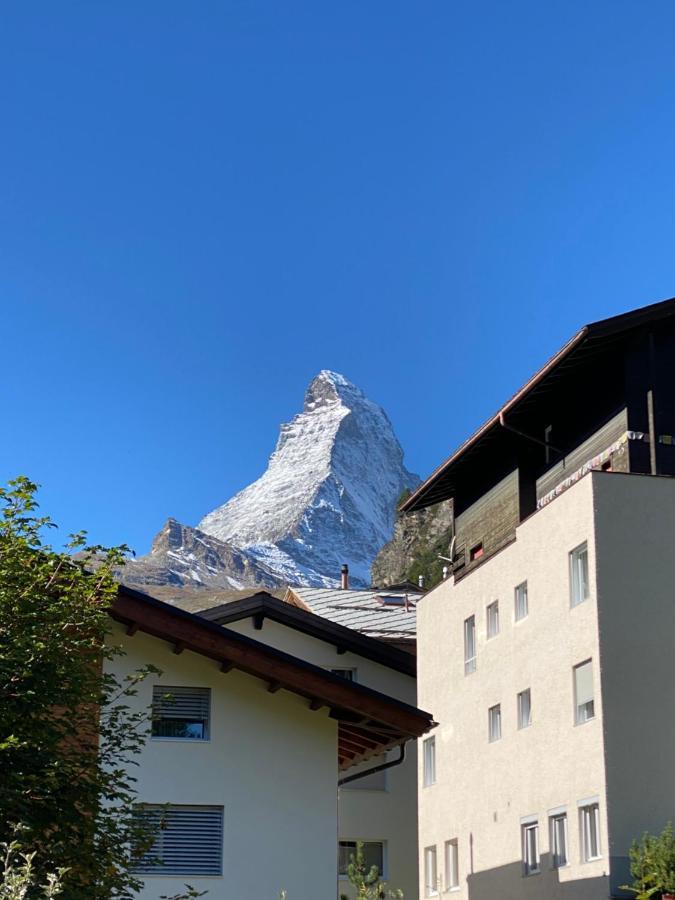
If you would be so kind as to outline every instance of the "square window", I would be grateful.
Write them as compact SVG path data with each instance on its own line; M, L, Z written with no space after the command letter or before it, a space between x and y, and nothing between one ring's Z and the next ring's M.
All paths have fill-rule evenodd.
M470 549L469 556L471 562L480 559L484 554L484 550L482 542L480 542Z
M594 718L594 690L592 664L592 659L587 661L574 667L575 720L575 724L582 724Z
M528 602L528 593L527 582L523 582L515 588L515 620L518 621L526 617L527 617L529 611Z
M518 718L518 728L521 729L528 727L531 723L531 692L529 688L517 694Z
M553 868L560 868L568 864L567 839L567 817L566 813L559 813L549 817L551 858Z
M538 873L540 869L538 830L538 822L534 820L521 825L522 851L523 873L526 876Z
M210 688L203 688L168 686L157 686L153 686L152 710L152 724L151 735L153 739L164 738L179 740L205 741L209 739L210 711Z
M218 876L222 875L223 835L223 806L171 806L141 805L134 809L139 821L156 831L155 843L136 862L133 869L135 874L168 876ZM199 853L195 853L195 846L199 846Z
M499 605L498 601L495 601L488 605L486 610L487 632L487 638L489 639L495 636L499 633Z
M343 678L349 681L356 681L356 669L352 668L331 668L330 671L333 674Z
M459 887L459 872L458 849L458 840L454 839L446 842L445 847L445 869L446 873L447 889L451 890Z
M434 736L423 740L423 783L424 787L432 785L436 782L435 738Z
M385 878L385 862L384 841L363 841L363 859L366 870L370 870L373 866L377 867L379 878ZM357 850L357 840L341 840L339 843L339 854L338 858L339 868L339 876L348 876L348 866L356 856Z
M498 741L502 737L501 728L501 707L499 703L488 710L489 718L489 741L492 742Z
M425 896L428 897L438 895L437 860L436 846L426 847L424 852L425 874Z
M576 606L588 599L590 595L589 586L588 555L587 543L585 542L570 552L569 557L571 607Z
M593 803L580 807L580 822L582 861L586 862L599 859L601 855L600 844L599 813L599 803Z
M475 672L476 668L476 645L475 622L475 616L471 616L464 621L464 654L465 674L469 674Z

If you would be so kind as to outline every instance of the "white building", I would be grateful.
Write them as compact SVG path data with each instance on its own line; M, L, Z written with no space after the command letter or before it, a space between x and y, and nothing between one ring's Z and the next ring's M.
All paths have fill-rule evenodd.
M165 823L152 854L162 859L162 866L140 867L145 886L140 895L145 900L175 894L186 882L208 892L208 899L275 897L285 888L290 900L334 900L338 889L337 774L367 759L377 757L428 730L431 717L412 706L359 683L350 681L302 657L304 634L292 653L248 636L245 621L234 631L126 588L121 587L111 614L115 623L111 640L123 645L127 653L111 666L119 677L151 662L163 671L161 678L149 678L141 684L136 702L141 709L153 707L156 722L133 773L138 780L138 800L147 813L169 804ZM364 663L360 656L351 650L345 661L358 667Z
M355 684L363 685L409 704L416 703L415 655L341 624L261 592L243 600L228 603L201 613L210 620L304 659ZM341 773L341 780L386 763L390 768L342 783L339 791L338 826L340 893L352 894L345 876L345 869L357 841L363 841L367 860L376 864L391 886L402 889L407 900L415 900L418 894L417 821L417 767L415 742L406 745L403 762L400 749L378 754L358 766ZM405 616L409 634L411 616L414 625L414 609L406 611L401 607L394 610L400 617ZM352 596L369 592L345 591L335 601L347 599L352 606L359 601ZM396 629L397 638L403 625L399 624ZM358 611L351 610L352 619Z
M419 823L421 894L428 896L449 893L472 900L528 898L586 900L623 896L619 886L629 881L628 848L644 830L659 831L675 814L675 780L672 767L675 721L670 713L672 637L675 632L675 479L675 464L675 394L671 374L675 336L675 300L584 327L529 383L432 475L404 505L408 510L451 498L455 505L454 572L418 604L418 703L431 710L439 726L421 741Z

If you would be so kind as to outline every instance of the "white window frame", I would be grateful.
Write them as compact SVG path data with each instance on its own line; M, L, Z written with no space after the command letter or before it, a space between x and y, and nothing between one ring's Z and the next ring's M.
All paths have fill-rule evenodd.
M438 896L438 880L437 849L435 844L424 848L424 867L425 897Z
M521 621L529 616L529 605L528 584L527 579L516 586L514 590L514 621Z
M499 611L499 601L495 600L486 607L486 638L489 640L497 636L500 632Z
M378 880L385 881L388 877L388 866L387 843L385 840L376 839L354 838L339 838L338 843L338 875L339 879L344 880L348 878L346 871L342 872L340 864L340 855L339 851L342 846L349 845L353 845L353 855L356 855L356 844L360 842L364 845L364 850L367 845L377 845L381 846L382 869L378 875Z
M591 721L596 718L595 707L595 683L592 659L587 659L573 667L574 716L575 725L582 725ZM580 705L578 697L577 671L586 666L589 666L593 685L593 697ZM588 716L587 711L589 704L592 704L592 714ZM583 708L584 712L580 712Z
M459 864L458 839L454 838L445 842L445 859L446 891L456 891L460 889L459 876Z
M521 730L529 727L532 723L532 713L531 690L532 689L528 688L517 694L517 705L518 729ZM523 715L524 709L524 704L523 702L526 695L527 697L527 720L526 722Z
M583 800L578 802L579 812L579 825L581 857L581 863L593 862L602 858L601 838L599 812L599 797ZM592 854L592 831L595 832L596 853Z
M551 862L551 867L555 869L567 867L570 863L569 856L569 843L567 810L563 808L549 811L549 834ZM564 854L564 861L561 861L560 844L559 837L562 834Z
M464 620L464 668L465 676L476 671L476 659L477 655L476 644L476 631L475 614Z
M501 705L502 704L498 703L491 706L488 710L488 735L490 743L495 743L502 738Z
M353 667L331 667L329 670L331 674L341 677L348 681L355 682L357 681L357 669Z
M590 598L588 541L585 541L570 551L569 556L570 598L570 606L573 608L581 604ZM582 557L585 561L582 566L581 562Z
M529 817L521 821L521 852L523 872L523 876L527 877L541 873L541 865L539 835L539 825L538 818L534 817ZM530 855L534 845L534 860ZM531 838L533 838L534 844L532 845Z
M423 740L423 786L428 787L436 784L436 764L435 741L435 736L431 736Z

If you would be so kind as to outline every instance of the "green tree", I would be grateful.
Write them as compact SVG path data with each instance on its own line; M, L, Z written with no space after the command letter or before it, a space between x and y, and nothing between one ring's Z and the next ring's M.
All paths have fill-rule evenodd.
M347 870L347 875L350 883L356 890L356 900L386 900L390 898L400 900L404 897L402 890L390 890L385 882L380 881L380 873L377 865L368 866L365 861L363 841L356 844L356 853L351 855ZM341 900L349 900L345 895L341 895Z
M132 875L132 847L139 853L153 841L146 824L133 812L135 780L129 773L148 731L148 712L134 712L129 702L141 680L156 669L147 666L122 682L104 671L104 664L122 652L105 641L110 622L107 613L118 591L112 572L122 563L128 548L87 547L84 533L73 535L63 552L53 549L44 539L53 522L37 513L36 485L22 476L0 490L0 772L0 841L10 845L17 822L22 824L22 842L30 851L31 877L44 884L50 873L67 870L61 889L64 900L106 900L132 897L141 883ZM41 888L27 886L26 898L44 896Z

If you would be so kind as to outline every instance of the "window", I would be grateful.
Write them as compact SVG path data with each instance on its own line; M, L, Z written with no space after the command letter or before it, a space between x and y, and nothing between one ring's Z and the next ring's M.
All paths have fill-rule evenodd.
M575 717L575 724L582 724L594 718L594 693L593 682L592 659L574 667Z
M475 616L472 616L464 621L464 648L465 674L473 673L476 669L476 651L475 628Z
M487 638L489 639L495 636L499 633L499 605L498 601L495 601L487 606L486 612L487 628Z
M553 868L560 868L567 865L568 861L567 848L567 816L565 812L559 812L549 816L551 860Z
M587 600L589 596L588 563L588 556L587 543L584 543L569 553L570 567L570 578L571 606L575 606Z
M527 582L523 582L515 588L515 620L518 621L526 617L527 617L529 611L528 602L528 593Z
M152 737L185 740L209 740L210 688L154 686L152 704Z
M540 872L538 828L538 820L531 820L521 824L522 840L522 850L523 872L526 876Z
M349 681L356 681L356 669L352 668L331 668L330 671L333 674L343 678Z
M582 861L586 862L600 858L601 853L600 848L599 811L599 805L596 801L580 806L580 822Z
M437 865L437 859L436 846L426 847L424 852L425 868L425 896L429 897L438 894Z
M458 843L457 838L446 842L445 847L445 864L446 880L447 882L446 889L451 890L459 887Z
M435 738L431 737L423 741L423 786L428 786L433 785L436 781Z
M530 688L518 693L517 698L518 728L521 729L528 727L531 723L531 693Z
M363 841L363 852L364 862L366 870L370 870L373 866L377 867L378 873L381 878L385 878L384 862L384 842L380 841ZM356 853L357 840L347 840L339 842L339 875L344 876L348 875L348 867Z
M347 783L342 786L341 790L373 790L382 791L386 790L387 782L386 783L387 771L385 770L380 772L376 772L371 774ZM386 762L386 755L381 755L368 761L364 768L371 768Z
M469 557L471 562L480 559L484 554L484 550L482 542L475 545L475 546L470 549Z
M223 806L141 806L136 808L139 818L156 828L156 839L154 844L140 859L134 867L135 874L154 875L179 875L218 876L222 874Z
M489 742L495 742L501 738L501 708L499 703L488 710L489 718Z

